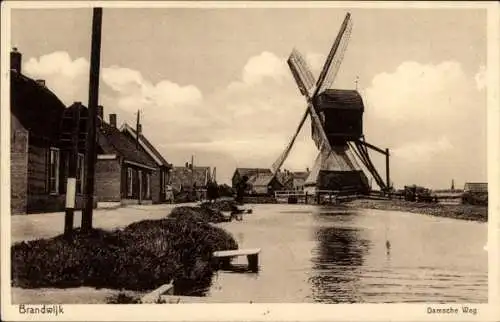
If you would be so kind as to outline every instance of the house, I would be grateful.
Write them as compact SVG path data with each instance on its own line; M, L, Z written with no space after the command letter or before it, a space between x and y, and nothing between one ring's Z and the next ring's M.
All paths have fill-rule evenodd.
M65 209L66 187L69 154L61 143L61 132L62 118L66 107L62 101L48 88L43 80L34 80L22 74L22 55L15 47L11 53L11 64L10 75L11 85L10 89L11 123L10 139L11 147L11 214L18 214L62 211ZM75 208L81 209L83 202L82 198L83 186L84 152L83 146L78 157Z
M161 154L147 138L145 137L140 129L139 139L138 142L139 144L137 148L148 154L155 162L159 170L159 175L154 175L151 188L152 192L152 203L163 203L167 201L167 186L170 181L170 170L172 169L172 165L167 162ZM132 140L137 142L137 131L127 124L125 123L121 126L121 131Z
M261 195L272 195L275 191L283 189L283 184L279 181L275 175L267 173L257 173L249 178L247 183L248 187L248 193L254 195L254 194Z
M211 179L210 171L210 167L204 166L196 166L194 167L190 164L186 162L184 166L176 166L172 168L170 178L171 178L170 183L172 187L175 191L193 191L193 187L196 190L200 190L206 189L208 183Z
M486 183L474 183L468 182L470 183L465 183L464 188L464 192L477 193L487 193L488 191L488 184Z
M236 168L236 169L232 177L232 189L236 189L238 185L245 176L248 180L249 179L254 176L259 174L272 175L272 173L270 169L262 168Z
M97 135L97 159L95 169L95 191L98 202L102 203L125 204L151 204L153 201L153 182L160 182L160 169L157 163L144 149L138 148L137 143L133 138L120 130L117 126L117 114L109 114L109 123L103 120L103 111L101 108L99 112L101 121L98 128Z
M306 180L309 175L309 171L298 171L292 173L292 184L293 190L301 190L301 192L304 188L304 185Z
M465 183L463 192L462 197L462 202L466 204L480 205L487 206L488 204L488 183Z

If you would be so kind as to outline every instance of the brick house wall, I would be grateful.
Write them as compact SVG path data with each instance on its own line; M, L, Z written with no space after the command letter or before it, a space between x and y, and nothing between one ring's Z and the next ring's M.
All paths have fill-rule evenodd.
M11 214L24 214L27 212L28 192L28 144L29 136L28 131L20 126L15 126L13 121L13 130L11 136Z
M95 192L97 196L97 202L119 202L121 199L121 184L122 170L119 161L115 159L116 160L97 160L95 168L96 173L95 180Z

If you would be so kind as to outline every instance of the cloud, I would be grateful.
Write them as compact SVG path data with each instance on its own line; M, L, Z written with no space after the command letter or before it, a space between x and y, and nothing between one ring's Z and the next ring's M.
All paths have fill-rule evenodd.
M381 117L394 121L406 120L410 119L414 121L432 118L438 119L451 114L461 112L464 106L460 104L460 99L470 91L467 77L458 62L445 62L435 65L428 64L426 65L415 62L403 62L394 73L383 73L376 75L373 79L370 87L364 92L371 111ZM457 90L464 90L458 93Z
M288 72L285 61L274 54L266 51L256 56L251 57L243 68L242 79L244 83L249 84L253 84L261 82L264 78L270 78L276 81L280 81L286 76Z
M78 58L73 60L67 52L59 51L36 58L31 58L24 64L23 69L26 74L31 77L37 79L42 79L46 80L46 84L53 90L66 105L70 105L75 101L85 101L88 94L88 82L89 64L87 60L83 58Z
M392 72L386 72L374 76L370 86L362 92L365 104L364 123L366 139L377 145L390 148L393 156L392 167L392 175L397 183L406 184L420 180L420 184L442 187L453 177L458 180L468 178L478 181L486 180L486 130L486 102L484 93L475 85L478 78L465 72L459 62L446 61L436 64L423 64L416 62L403 62ZM408 172L407 168L418 169L418 172Z
M202 94L200 90L192 85L182 86L167 80L163 80L154 85L145 79L140 72L126 68L122 68L117 66L108 67L103 69L103 80L109 86L120 96L124 108L137 108L137 103L150 105L160 108L174 108L178 106L194 104L199 104L202 100Z
M305 57L305 59L310 67L313 74L317 77L321 71L321 69L322 69L326 59L326 55L322 54L314 53L307 53Z
M480 66L479 70L476 74L475 76L476 86L478 90L483 90L486 86L486 68L483 64L482 66Z

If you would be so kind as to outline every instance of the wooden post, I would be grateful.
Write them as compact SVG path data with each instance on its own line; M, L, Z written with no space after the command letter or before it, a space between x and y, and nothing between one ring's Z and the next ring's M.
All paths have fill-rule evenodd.
M74 216L76 192L76 177L77 173L78 151L78 147L80 124L80 105L75 105L72 110L72 122L71 145L69 153L69 158L67 182L66 195L66 203L64 233L65 237L71 238L74 224Z
M102 8L93 8L92 32L91 45L90 70L89 89L88 124L87 146L86 148L87 154L85 170L85 177L86 181L84 194L85 204L82 213L82 222L81 227L83 232L89 232L92 228L92 222L94 198L95 166L97 159L96 146L97 111L99 87L101 39L102 19Z
M249 268L252 272L258 272L258 254L251 254L253 255L248 255L247 257Z
M389 160L389 150L387 147L385 152L386 160L386 179L387 187L389 190L390 186L390 177Z

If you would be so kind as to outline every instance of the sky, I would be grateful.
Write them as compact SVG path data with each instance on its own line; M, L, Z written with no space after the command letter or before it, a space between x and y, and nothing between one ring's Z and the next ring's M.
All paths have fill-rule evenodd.
M217 181L228 184L236 167L269 167L277 159L295 130L306 106L285 61L294 47L306 57L314 73L318 75L347 11L339 8L219 9L195 8L130 9L104 8L103 15L99 103L104 106L104 114L118 113L118 123L135 124L136 111L141 110L143 132L170 163L182 165L194 156L195 165L217 167ZM453 179L457 187L466 182L483 182L487 180L486 103L485 74L487 42L486 35L486 11L479 9L351 9L353 27L347 51L332 88L354 89L356 77L365 106L364 133L368 142L391 151L391 179L396 187L413 184L434 188L449 188ZM12 9L11 42L23 55L23 73L37 79L45 79L47 86L68 105L75 101L88 102L88 80L92 11L88 9ZM310 124L308 120L283 168L300 171L311 168L317 152L310 136ZM385 178L384 158L375 153L371 155L381 174Z

